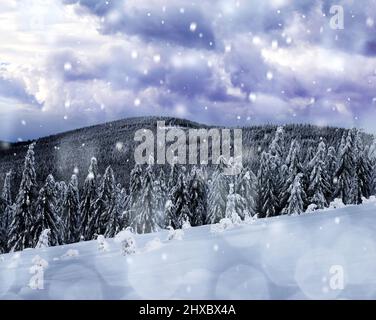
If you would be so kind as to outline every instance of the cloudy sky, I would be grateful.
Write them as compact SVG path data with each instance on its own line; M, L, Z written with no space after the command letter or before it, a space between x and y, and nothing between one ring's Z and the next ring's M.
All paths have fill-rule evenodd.
M264 123L307 122L320 125L357 126L376 133L376 0L299 1L281 0L201 0L197 1L163 0L1 0L0 8L0 139L7 140L27 139L121 118L146 115L170 115L212 124L245 125ZM333 17L329 9L334 5L341 5L344 10L344 29L332 29L330 22Z

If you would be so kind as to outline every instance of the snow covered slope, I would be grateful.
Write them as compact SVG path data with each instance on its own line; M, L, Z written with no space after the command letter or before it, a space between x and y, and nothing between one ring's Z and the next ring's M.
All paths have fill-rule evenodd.
M218 233L212 233L209 226L186 229L182 240L167 240L167 231L136 236L138 252L131 256L122 256L119 243L107 239L108 251L99 251L97 242L93 241L44 249L32 249L17 253L0 256L0 299L9 299L171 299L291 299L376 298L376 202L308 214L302 216L261 219L250 225L243 225ZM38 255L50 263L44 274L44 290L32 290L28 285L32 275L29 270L33 265L32 259ZM343 290L339 277L343 274ZM159 238L161 243L152 239Z

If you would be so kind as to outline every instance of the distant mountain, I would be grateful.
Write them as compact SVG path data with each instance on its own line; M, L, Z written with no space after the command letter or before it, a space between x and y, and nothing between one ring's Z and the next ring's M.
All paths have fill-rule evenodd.
M79 171L79 179L81 186L86 176L91 157L97 157L99 165L99 169L102 174L107 166L111 165L115 173L117 182L128 188L129 174L134 165L134 157L133 152L136 145L134 138L135 131L142 128L155 130L157 121L165 121L167 127L177 126L184 128L211 128L209 126L182 119L163 117L141 117L126 119L80 129L46 137L38 139L35 149L38 182L42 183L51 172L57 181L63 180L68 182L75 168ZM292 137L297 137L301 140L302 148L307 150L309 146L316 148L318 142L321 138L330 144L339 141L345 129L298 124L300 125L285 125L286 139L285 143L289 144ZM1 187L6 171L13 170L13 192L17 191L21 176L23 163L27 148L32 141L16 143L0 143L0 181ZM270 142L276 129L275 125L243 127L243 163L248 164L252 167L257 164L253 159L257 159L260 153Z

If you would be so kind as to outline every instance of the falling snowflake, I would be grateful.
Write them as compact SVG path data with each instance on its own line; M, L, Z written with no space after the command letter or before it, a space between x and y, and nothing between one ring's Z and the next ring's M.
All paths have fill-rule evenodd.
M158 54L157 54L153 56L153 60L155 63L159 63L161 59L160 55Z
M64 69L65 71L69 71L73 68L72 67L71 63L67 62L64 64Z
M252 40L253 44L257 45L260 44L261 41L259 37L257 36L255 36L255 38L254 36Z
M268 80L272 80L273 78L273 73L269 71L268 71L266 75L266 76Z
M134 104L135 106L139 106L141 103L140 99L136 98L134 101Z
M135 50L133 50L131 54L132 59L137 59L138 57L138 52Z
M254 93L250 93L249 95L249 99L251 102L255 102L256 100L256 94Z
M197 23L195 22L193 22L191 23L189 28L191 32L195 32L197 28Z

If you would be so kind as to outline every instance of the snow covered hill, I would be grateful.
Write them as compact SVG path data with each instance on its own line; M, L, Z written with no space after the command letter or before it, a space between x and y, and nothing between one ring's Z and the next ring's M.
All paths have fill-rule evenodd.
M123 257L119 244L112 239L107 240L107 251L99 250L97 240L45 249L32 249L0 256L0 299L209 299L339 299L376 298L376 203L374 199L366 204L312 213L294 217L279 217L259 220L251 224L238 226L214 234L209 226L186 229L182 240L167 240L168 231L136 236L137 254ZM33 290L28 286L32 275L29 270L35 263L32 259L38 255L50 264L44 270L44 290ZM343 274L343 287L340 278Z

